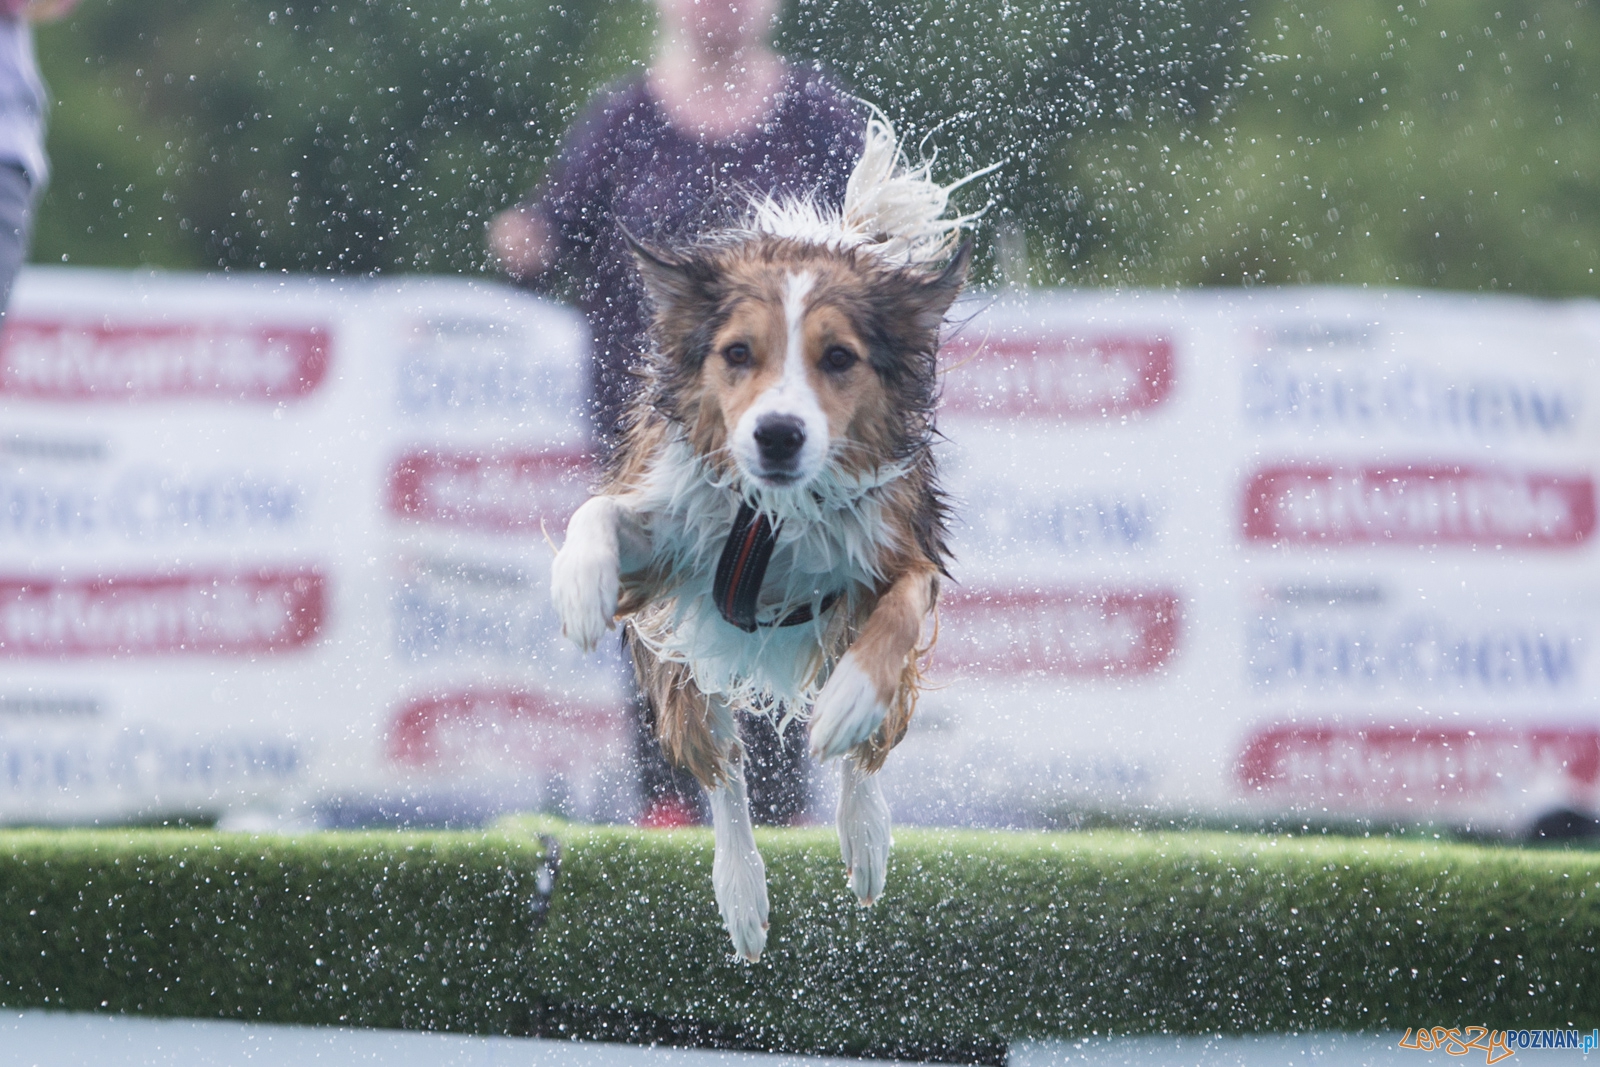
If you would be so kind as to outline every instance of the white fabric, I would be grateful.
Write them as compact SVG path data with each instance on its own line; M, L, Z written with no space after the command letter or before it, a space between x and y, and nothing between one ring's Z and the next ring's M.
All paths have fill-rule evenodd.
M45 121L48 110L48 97L36 63L31 27L23 20L0 17L0 162L19 166L26 171L36 190L48 179L48 164L44 148Z

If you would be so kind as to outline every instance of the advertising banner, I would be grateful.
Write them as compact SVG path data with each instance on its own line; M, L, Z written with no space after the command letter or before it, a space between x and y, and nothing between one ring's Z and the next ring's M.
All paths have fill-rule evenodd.
M941 457L956 513L954 579L945 590L926 691L909 735L883 772L898 820L1054 826L1105 813L1439 820L1514 831L1555 810L1600 810L1600 559L1596 558L1600 313L1589 303L1373 291L1261 289L1200 293L1008 293L969 301L942 353ZM547 591L551 545L595 483L585 427L586 333L575 314L507 288L439 279L355 283L36 270L24 277L0 343L0 820L12 822L226 815L237 824L463 823L517 807L614 820L635 814L620 658L613 642L589 658L561 639Z
M943 601L931 693L886 773L897 812L928 820L1058 825L1105 812L1435 820L1516 831L1545 813L1600 808L1600 666L1591 650L1600 620L1600 558L1596 558L1597 314L1593 304L1392 292L1293 289L1203 293L1033 294L1001 296L977 305L943 350L945 464L958 518L956 584Z
M560 642L548 609L546 524L557 536L588 487L581 400L587 334L574 314L504 288L449 281L338 283L292 279L208 279L48 270L25 275L0 342L0 817L8 821L156 818L229 812L262 822L468 821L507 807L549 808L585 817L625 817L617 670L583 663Z

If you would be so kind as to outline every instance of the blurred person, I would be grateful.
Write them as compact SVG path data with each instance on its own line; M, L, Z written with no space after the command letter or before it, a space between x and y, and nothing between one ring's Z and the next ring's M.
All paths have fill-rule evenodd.
M646 348L649 316L641 283L621 233L624 228L646 243L667 246L735 218L751 193L784 191L838 205L862 144L865 122L853 103L820 69L791 67L769 46L779 0L656 0L660 21L659 49L646 71L601 90L565 137L544 181L526 201L498 215L489 226L489 244L502 269L518 283L543 293L564 288L586 315L594 337L588 406L598 453L609 455L628 401L631 362ZM767 719L747 716L740 727L748 749L746 776L756 822L791 823L808 803L810 772L802 723L794 723L782 739ZM635 743L647 826L704 821L704 799L692 776L668 765L659 750L646 702L634 696Z
M8 305L15 278L27 256L34 207L49 175L44 139L49 100L35 59L31 23L63 17L78 0L0 0L0 316Z

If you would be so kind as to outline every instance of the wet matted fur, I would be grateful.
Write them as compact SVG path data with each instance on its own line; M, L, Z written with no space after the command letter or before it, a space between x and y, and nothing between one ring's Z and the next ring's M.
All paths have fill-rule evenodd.
M755 204L751 224L669 250L632 245L653 305L652 348L641 363L638 395L604 486L574 516L552 572L552 591L567 636L589 649L620 620L667 757L690 770L709 792L717 841L712 882L736 951L753 961L765 946L768 907L763 868L750 829L735 711L811 717L811 748L819 759L841 759L840 839L851 886L865 905L881 894L889 844L889 814L875 775L912 720L941 579L947 575L946 506L938 487L932 444L940 330L970 266L971 242L956 242L962 220L941 219L947 190L907 167L885 125L874 121L843 212L829 214L803 202ZM715 593L718 567L743 568L757 544L770 546L740 615ZM894 166L883 165L885 138L894 151Z

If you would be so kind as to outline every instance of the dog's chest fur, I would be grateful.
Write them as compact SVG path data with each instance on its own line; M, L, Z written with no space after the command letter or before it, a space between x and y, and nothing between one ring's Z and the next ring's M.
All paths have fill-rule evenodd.
M635 495L635 505L647 518L653 550L651 571L671 576L669 593L634 616L634 632L660 659L687 664L699 688L736 706L765 709L781 702L790 715L805 713L826 678L827 656L855 606L873 593L883 579L882 560L898 541L880 490L904 474L901 468L886 469L866 478L832 474L801 490L757 488L751 492L698 457L688 442L677 436L662 443ZM743 498L767 514L778 535L758 601L757 620L770 624L807 605L817 614L811 621L789 626L763 625L750 634L729 623L719 612L712 591L716 568ZM817 611L828 597L837 599L828 612Z

